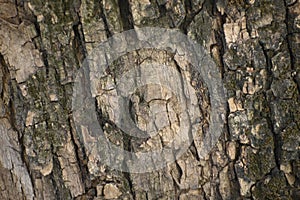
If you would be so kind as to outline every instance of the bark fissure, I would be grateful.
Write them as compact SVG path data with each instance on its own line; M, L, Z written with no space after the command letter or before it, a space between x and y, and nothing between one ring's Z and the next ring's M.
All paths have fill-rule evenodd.
M70 133L72 144L74 145L75 151L76 159L78 163L80 170L81 177L85 187L85 195L92 187L91 181L90 179L88 169L86 162L87 159L83 149L81 149L81 145L77 138L77 136L76 132L73 131L76 130L74 126L73 126L70 118L68 118L68 122L70 127Z
M296 1L291 5L287 5L286 0L284 0L285 10L285 21L284 21L286 25L287 32L286 39L288 49L290 57L291 70L292 68L293 72L291 73L297 73L296 69L295 64L296 63L294 53L292 48L291 41L290 37L295 34L297 34L292 29L290 24L288 23L291 23L292 19L290 16L289 6L292 6L298 2ZM292 74L294 82L295 82L297 86L298 92L300 95L300 78L297 78L296 74L294 75Z
M11 77L8 64L5 61L4 57L0 52L0 64L2 72L3 77L2 78L2 83L1 100L5 102L6 101L7 101L5 107L6 111L5 116L10 122L10 124L12 128L17 134L18 144L20 149L17 151L20 156L22 163L25 167L26 171L28 172L31 183L30 183L34 188L34 179L30 170L30 168L28 160L26 156L26 148L24 144L24 130L22 130L23 123L21 127L18 123L17 125L15 106L15 98L14 100L15 95L20 95L20 92L18 86L17 89L19 91L15 91L13 85L12 86L14 80L11 79ZM35 198L35 192L33 189L33 194ZM24 192L23 196L26 197L25 193ZM22 105L20 106L24 107L26 106ZM23 186L21 189L23 190ZM11 164L14 165L14 163Z
M73 26L73 30L75 35L74 39L74 43L75 55L77 55L78 65L79 66L80 66L81 62L82 64L87 55L85 44L84 34L82 29L82 25L80 21L79 21L74 25Z
M189 33L188 32L188 28L189 26L193 21L196 15L200 13L202 11L203 7L204 2L203 4L202 2L200 9L199 9L195 11L193 11L191 5L191 1L189 0L184 0L185 4L186 15L185 16L183 22L179 25L179 29L185 34Z
M108 22L106 16L105 17L105 12L103 6L103 0L100 0L99 4L99 8L101 13L101 18L103 21L104 25L107 38L111 37L113 35L109 28Z
M133 18L131 10L129 1L127 0L118 0L119 9L120 11L120 15L124 31L134 29Z
M280 165L281 149L281 145L280 143L281 139L280 134L276 134L272 121L271 110L272 110L268 102L269 102L271 97L268 97L271 95L266 92L264 92L265 101L267 101L266 105L268 105L269 112L267 114L267 118L266 118L268 125L269 129L270 129L273 136L274 148L274 157L277 168L280 169ZM272 53L265 49L264 44L261 42L259 42L263 52L266 60L267 78L266 91L270 91L271 89L271 85L273 81L272 67L272 63L271 58L269 54Z

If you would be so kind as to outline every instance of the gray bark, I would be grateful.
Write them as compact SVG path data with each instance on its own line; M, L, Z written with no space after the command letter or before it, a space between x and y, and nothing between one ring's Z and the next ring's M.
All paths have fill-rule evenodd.
M0 199L201 199L300 199L300 32L300 2L296 0L249 0L245 1L233 0L156 0L101 0L97 1L79 0L68 1L32 0L0 0L0 191ZM116 34L138 27L160 27L178 30L203 46L211 56L220 72L226 91L227 108L223 132L217 143L209 154L203 158L199 156L199 145L210 124L210 98L208 90L199 75L174 58L172 54L165 51L151 50L139 50L128 54L119 59L109 67L105 78L99 82L103 85L112 84L135 64L148 59L162 64L167 62L192 84L197 95L201 129L196 135L192 135L194 142L180 158L163 169L141 174L116 171L102 164L99 152L85 146L84 131L77 130L72 108L73 88L76 74L83 66L83 61L100 44ZM114 92L107 90L95 97L96 113L105 134L114 143L129 151L139 151L144 141L129 139L117 126L111 118L110 110L116 108L109 105ZM149 88L141 88L133 96L131 113L135 122L141 127L145 126L143 109L151 108L150 101L140 102L141 94L152 96L156 94ZM154 103L169 108L179 102L158 97ZM154 148L165 146L164 136L170 136L170 131L166 130L160 138L153 139ZM87 131L87 139L94 140L93 136ZM170 123L170 127L177 127L175 122ZM149 144L142 150L150 150ZM160 122L169 122L165 117Z

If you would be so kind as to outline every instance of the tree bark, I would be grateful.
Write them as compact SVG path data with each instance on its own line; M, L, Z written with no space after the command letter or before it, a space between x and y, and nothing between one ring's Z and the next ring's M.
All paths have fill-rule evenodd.
M0 175L0 199L207 199L300 199L300 30L300 2L296 0L246 0L194 0L101 0L97 1L79 0L68 1L32 0L0 0ZM226 113L223 131L217 143L207 156L201 157L199 151L201 139L211 125L209 118L211 111L210 92L199 74L179 62L172 53L156 49L136 50L125 55L109 66L101 83L105 88L95 96L95 112L98 116L99 124L110 141L129 151L139 151L142 144L150 144L145 140L134 140L120 129L112 118L111 110L117 109L111 103L114 93L109 88L136 63L148 62L167 63L179 72L181 78L185 76L197 95L201 129L198 133L190 135L193 141L184 154L174 162L159 170L142 173L127 172L115 170L101 163L101 145L94 149L86 146L86 140L95 140L94 136L83 128L79 131L73 114L72 99L76 76L79 70L84 67L84 60L101 44L118 33L144 27L160 27L179 31L203 46L217 66L226 91ZM169 106L181 103L171 98L166 100L161 98L147 100L147 95L153 96L157 94L151 86L138 90L132 97L131 113L134 122L141 128L145 126L143 109L151 109L151 102L168 107L166 112L170 114ZM165 146L163 135L151 141L160 143L153 148ZM161 117L161 123L169 122L167 118ZM177 126L177 122L170 122L170 127ZM167 130L161 133L171 134ZM146 99L143 103L141 95Z

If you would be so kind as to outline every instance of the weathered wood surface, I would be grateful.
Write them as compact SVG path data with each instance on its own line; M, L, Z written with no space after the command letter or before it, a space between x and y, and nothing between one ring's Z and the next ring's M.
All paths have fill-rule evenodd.
M34 0L0 0L0 191L0 199L183 199L300 199L300 7L299 0L248 0L244 1L234 0L156 0L101 0L97 1L79 0L68 1ZM119 172L101 164L95 151L88 152L73 120L72 99L74 80L77 70L82 67L82 62L99 44L115 34L137 27L149 27L147 26L177 29L202 45L210 54L220 71L227 93L226 102L228 103L225 127L218 143L209 155L201 159L197 154L198 145L194 142L184 155L174 163L161 170L142 174ZM176 68L177 63L171 55L163 51L146 51L140 50L127 55L113 65L101 83L105 85L112 84L119 76L119 72L148 57L159 63L170 62L170 66ZM110 136L112 141L128 149L137 150L138 144L124 136L111 120L109 104L114 91L106 91L97 96L97 109L104 132ZM141 128L145 127L144 119L148 116L142 112L148 109L160 110L169 114L174 111L163 108L170 108L176 101L167 101L161 97L154 101L157 107L152 107L148 101L141 102L140 95L152 96L157 94L153 88L142 88L133 98L132 111L136 122ZM209 96L200 79L196 77L194 81L201 85L195 89L198 95L199 106L201 110L203 134L210 122L205 120L210 113ZM171 137L171 130L165 130L164 136L156 141L161 145ZM193 84L192 72L186 69L179 72L184 76ZM176 128L177 120L170 122L170 127ZM168 122L166 117L161 117L160 122ZM162 94L169 94L161 89Z

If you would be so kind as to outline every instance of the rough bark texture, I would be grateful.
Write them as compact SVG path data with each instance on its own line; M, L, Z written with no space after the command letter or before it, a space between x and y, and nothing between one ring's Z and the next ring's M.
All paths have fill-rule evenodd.
M58 1L46 0L0 0L0 191L0 199L182 199L300 199L300 14L300 0L213 0L99 0L95 1L83 0ZM97 46L111 36L122 31L144 26L153 26L177 29L204 46L211 55L220 70L227 93L228 108L224 130L219 141L207 158L200 159L197 153L197 142L194 142L184 155L174 163L162 170L141 174L119 172L102 165L98 157L91 152L87 153L80 135L76 130L72 115L72 90L75 75L85 57ZM127 150L138 150L139 143L126 138L110 119L109 108L109 96L114 94L112 90L96 97L100 121L105 133L116 143L120 142ZM118 77L119 72L129 67L134 63L149 57L155 61L163 63L169 60L174 68L178 63L166 52L141 50L125 56L111 68L103 82L108 84ZM205 116L209 115L209 98L204 86L199 83L198 92L201 110L203 133L209 124ZM144 118L143 109L151 108L150 102L146 106L139 101L133 101L133 108L135 122L142 127ZM139 99L140 93L154 95L150 88L142 88L134 99ZM161 97L155 103L165 108L170 105ZM193 83L193 72L182 70L182 74L188 73ZM164 144L164 136L158 139L159 146Z

